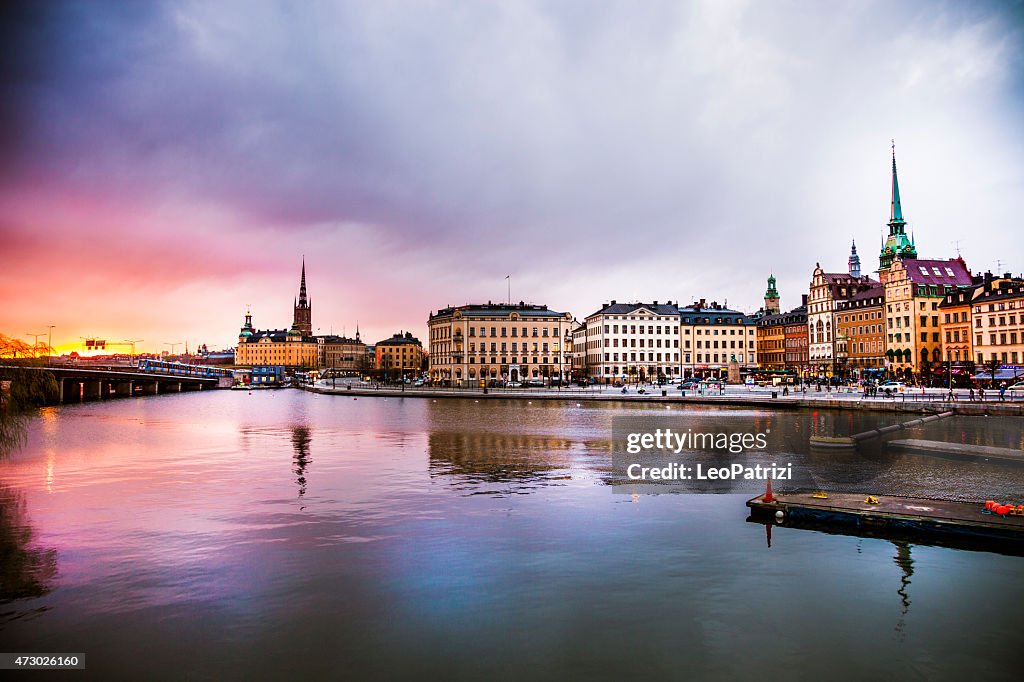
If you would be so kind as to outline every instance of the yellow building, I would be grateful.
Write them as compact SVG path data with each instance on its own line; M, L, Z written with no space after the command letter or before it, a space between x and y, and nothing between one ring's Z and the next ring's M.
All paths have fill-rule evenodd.
M421 342L409 332L395 334L389 338L375 344L376 368L384 373L390 378L397 378L403 375L417 375L421 372L423 356Z
M897 376L908 379L915 375L930 377L932 368L942 361L942 347L939 305L954 289L971 286L971 274L962 258L945 260L903 259L896 258L892 263L885 280L886 349L885 353L888 369Z
M977 372L993 368L1004 368L1002 378L1012 383L1024 375L1024 368L1020 367L1024 360L1024 279L1011 277L1007 272L1002 278L994 278L987 273L983 281L974 291L971 299L973 336L972 342Z
M517 304L483 304L443 308L429 316L429 373L432 381L454 385L476 385L481 379L520 382L529 380L546 381L561 379L568 375L570 357L565 353L563 338L572 325L572 314L553 311L546 306L521 303Z

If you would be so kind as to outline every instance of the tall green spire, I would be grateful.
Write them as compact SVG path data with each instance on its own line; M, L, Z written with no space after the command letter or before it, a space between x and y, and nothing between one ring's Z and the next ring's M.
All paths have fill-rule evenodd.
M892 184L891 215L889 223L889 234L881 249L879 260L880 264L880 271L888 270L894 260L898 258L917 258L917 252L913 240L907 238L905 231L906 222L903 217L899 191L895 155L895 146L893 140L892 151Z
M892 154L892 199L890 227L898 225L901 226L905 225L903 218L899 191L898 180L895 156L894 142L893 141Z

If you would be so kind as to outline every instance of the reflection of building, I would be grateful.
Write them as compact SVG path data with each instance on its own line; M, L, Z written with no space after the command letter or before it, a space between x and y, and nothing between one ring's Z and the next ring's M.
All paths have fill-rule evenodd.
M525 304L494 304L489 302L485 304L443 308L429 316L429 372L432 380L457 385L474 383L482 379L502 379L512 381L547 378L561 378L568 370L568 356L564 353L563 339L572 322L572 314L556 312L542 305Z
M614 300L585 318L586 371L589 375L607 381L624 377L628 380L646 381L665 376L679 376L680 362L679 310L671 301L666 303L618 303Z
M422 343L409 332L395 334L389 338L375 344L376 368L393 376L404 374L419 374L422 366Z
M931 367L942 360L939 305L948 293L971 284L971 276L962 258L948 260L898 259L893 262L886 276L885 291L886 321L886 357L892 370L901 376L910 377L913 373L929 372Z
M880 283L855 294L847 300L838 302L836 314L837 343L836 341L837 361L851 370L859 374L866 369L884 369L885 349L884 288Z
M683 363L682 374L686 376L723 376L730 362L736 361L742 370L757 369L756 319L741 312L727 308L715 302L708 304L702 299L689 306L679 308Z

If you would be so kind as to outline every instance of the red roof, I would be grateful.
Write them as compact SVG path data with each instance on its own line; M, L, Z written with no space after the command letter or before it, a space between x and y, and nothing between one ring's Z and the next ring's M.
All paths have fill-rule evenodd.
M915 259L906 259L902 261L910 281L916 284L931 284L943 286L968 286L972 284L971 274L962 258L943 260Z

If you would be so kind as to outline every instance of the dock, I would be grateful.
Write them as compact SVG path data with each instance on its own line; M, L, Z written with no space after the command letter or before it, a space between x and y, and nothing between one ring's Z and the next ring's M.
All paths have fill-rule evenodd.
M1024 451L1017 449L988 446L970 445L937 441L915 439L891 440L887 447L916 454L934 456L949 459L985 462L989 461L1008 462L1024 464Z
M808 525L856 534L866 531L873 535L925 536L994 542L1019 546L1024 542L1024 516L984 514L984 503L951 501L922 498L887 496L874 496L878 504L867 504L865 494L839 493L828 492L825 499L813 498L811 492L777 493L771 501L765 501L765 494L746 501L753 518L764 520L779 519L778 512L782 513L781 522Z

